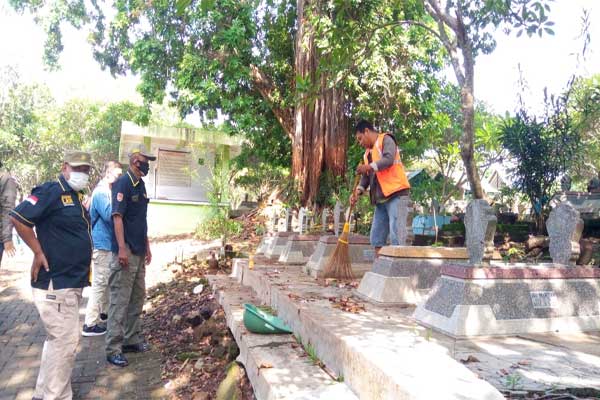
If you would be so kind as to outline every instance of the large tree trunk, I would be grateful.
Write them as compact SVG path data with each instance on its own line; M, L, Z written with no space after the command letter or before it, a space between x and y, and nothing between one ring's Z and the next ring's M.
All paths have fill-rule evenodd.
M444 6L437 0L428 0L425 4L427 11L437 23L438 27L437 35L449 53L451 63L461 90L461 106L463 118L463 134L461 138L461 155L474 199L483 199L485 195L482 189L480 177L474 157L474 60L472 42L468 35L467 29L463 17L463 6L460 1L456 5L456 14L452 16L449 12L450 6ZM447 27L456 35L456 39L451 39L447 32ZM458 49L462 55L462 61L459 56Z
M475 115L474 106L474 72L472 55L471 57L470 53L468 58L465 54L465 81L461 88L461 106L463 117L462 126L463 124L463 134L461 138L461 156L465 167L466 173L471 189L472 194L475 199L483 199L484 195L478 170L474 157L474 119ZM470 60L466 60L470 57Z
M298 96L298 102L295 108L295 123L293 141L292 166L292 173L300 192L300 200L302 205L309 205L313 203L317 194L321 174L326 171L331 171L336 177L345 173L348 136L348 119L344 112L345 100L342 90L335 88L317 91L318 95L316 99L310 97L308 93ZM316 0L297 0L298 30L296 39L295 60L296 75L308 81L313 85L319 84L321 90L326 87L326 79L317 77L318 60L313 39L313 32L306 17L306 13L309 7Z

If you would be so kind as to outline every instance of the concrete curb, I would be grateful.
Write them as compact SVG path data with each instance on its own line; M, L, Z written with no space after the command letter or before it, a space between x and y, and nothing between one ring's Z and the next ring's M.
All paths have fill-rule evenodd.
M250 288L242 287L235 283L235 279L216 276L208 276L209 282L215 291L217 299L224 309L228 326L231 330L240 350L238 361L243 364L254 391L257 400L327 400L335 399L346 400L359 400L344 383L336 382L320 368L309 361L301 347L296 345L296 341L292 335L265 335L253 334L246 329L243 323L243 303L249 302L256 304L261 303L253 294Z
M278 314L292 329L294 333L313 346L319 358L338 375L344 377L346 383L362 399L417 399L421 400L444 399L501 400L505 397L489 383L476 377L469 369L451 357L445 347L414 335L405 329L394 328L384 317L372 314L351 314L332 309L328 301L298 301L279 284L272 283L262 267L244 271L243 284L252 287L263 302L278 310ZM297 289L302 285L290 283ZM433 378L437 384L431 385Z

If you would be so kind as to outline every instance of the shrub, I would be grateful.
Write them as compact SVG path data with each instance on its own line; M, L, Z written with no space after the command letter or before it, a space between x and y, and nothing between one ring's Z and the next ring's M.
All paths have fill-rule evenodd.
M196 234L198 238L206 240L211 240L230 237L241 234L243 227L241 222L235 220L229 219L226 210L218 209L210 216L199 223L196 230Z

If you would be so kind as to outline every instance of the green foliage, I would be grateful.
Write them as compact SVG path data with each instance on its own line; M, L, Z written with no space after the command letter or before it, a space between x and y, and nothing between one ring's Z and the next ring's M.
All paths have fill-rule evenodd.
M506 233L513 235L523 235L527 236L529 232L529 224L525 223L517 223L513 224L498 224L496 228L496 232L501 234Z
M264 162L250 163L246 164L247 160L237 157L234 161L234 168L238 169L240 172L235 179L235 184L243 188L247 193L255 195L261 202L273 192L283 187L286 180L289 180L289 170L285 168L273 166Z
M591 77L578 79L574 82L569 100L569 108L573 117L573 123L576 128L581 134L582 146L585 150L570 171L573 175L574 181L579 181L585 187L589 179L595 177L600 171L600 135L597 134L600 130L600 73Z
M434 38L422 34L419 28L407 28L394 24L397 19L404 19L409 15L416 18L424 15L421 2L399 2L381 1L353 2L330 2L322 5L322 9L316 9L320 3L315 2L312 22L317 33L316 45L320 54L319 74L330 77L330 86L343 86L350 99L349 111L354 119L364 118L372 120L381 130L393 133L401 145L403 161L407 162L424 153L428 131L432 129L433 100L439 89L438 78L434 75L442 68L443 60L440 45ZM354 143L349 150L349 168L354 170L361 160L364 150Z
M45 181L55 179L61 168L63 154L66 149L79 149L91 152L97 168L93 173L101 172L103 161L118 159L121 123L124 119L140 122L145 109L128 102L106 104L80 100L72 100L62 105L57 105L46 86L21 84L16 73L12 78L1 83L0 92L5 93L0 99L0 154L5 165L16 177L23 191L28 192L33 187Z
M209 199L211 210L208 217L200 221L196 230L196 234L199 238L209 240L222 238L223 245L227 243L228 238L239 234L243 231L243 226L241 222L229 218L230 204L224 204L225 202L230 201L234 190L232 183L234 178L231 174L228 162L222 161L216 163L215 167L209 168L210 175L205 184L207 198Z
M522 386L522 379L521 375L515 372L515 373L506 376L504 384L504 386L511 390L515 390Z
M510 153L514 161L514 166L510 170L514 178L515 186L525 193L529 199L536 217L539 230L543 229L543 221L549 210L549 201L559 176L569 170L580 154L581 145L580 134L574 127L571 116L567 107L569 94L559 97L545 96L545 114L540 118L530 115L522 106L515 116L506 120L502 128L503 132L502 141L504 146Z
M447 224L443 225L440 229L440 233L443 237L444 234L459 234L464 235L465 233L465 226L463 222L454 222Z
M437 202L442 197L446 183L442 180L424 179L417 184L411 186L411 199L416 203L421 205L426 210L430 210Z
M205 240L226 239L238 235L242 232L243 226L241 222L229 218L229 214L227 208L221 207L213 210L208 217L200 221L196 230L196 234L198 238Z

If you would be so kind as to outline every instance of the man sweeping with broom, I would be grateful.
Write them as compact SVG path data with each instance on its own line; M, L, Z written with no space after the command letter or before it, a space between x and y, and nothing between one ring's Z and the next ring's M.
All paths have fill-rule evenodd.
M376 131L371 123L363 119L356 125L356 138L360 145L366 149L364 156L364 164L359 165L356 172L362 176L360 182L351 195L350 202L353 207L359 197L370 187L370 199L375 208L370 235L370 241L378 256L381 247L387 244L388 236L391 245L399 245L398 221L400 197L410 195L410 185L400 158L400 153L394 136L389 133L380 133Z
M358 186L356 182L350 200L350 211L342 233L339 238L334 252L324 270L324 278L347 279L354 279L349 254L349 218L359 196L370 188L371 203L376 206L371 229L370 240L378 256L380 250L387 242L389 236L392 245L399 245L398 221L400 197L409 195L410 186L400 158L399 150L394 137L388 133L378 133L370 122L362 120L356 125L356 138L360 145L366 149L364 156L364 163L357 168L357 177L362 176Z

